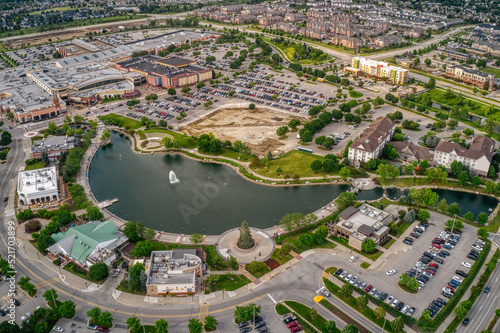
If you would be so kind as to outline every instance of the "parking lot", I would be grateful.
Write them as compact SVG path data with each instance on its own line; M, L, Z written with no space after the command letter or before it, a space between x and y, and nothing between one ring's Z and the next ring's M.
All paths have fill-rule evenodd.
M415 222L406 231L390 248L391 254L383 260L383 263L374 269L364 270L359 267L359 258L358 265L347 265L341 268L345 269L351 274L369 285L388 294L387 300L391 296L416 310L412 317L418 318L423 311L428 307L430 302L438 297L448 301L445 297L441 295L443 289L455 274L455 270L461 270L467 273L469 269L461 265L464 261L473 264L473 260L466 258L476 240L475 230L467 230L474 228L466 225L457 246L447 252L451 254L443 259L444 264L440 264L435 274L417 294L410 294L399 288L397 284L402 273L406 272L415 267L416 263L425 251L431 250L437 253L441 251L430 247L433 239L439 236L444 227L444 222L449 218L441 214L432 212L427 230L422 233L419 238L415 238L412 245L403 244L403 240L413 232L414 227L418 226L419 222ZM395 274L388 276L386 271L395 270Z
M6 53L14 60L18 62L20 66L25 65L30 65L46 60L53 60L52 53L56 51L56 47L54 44L46 45L11 51Z

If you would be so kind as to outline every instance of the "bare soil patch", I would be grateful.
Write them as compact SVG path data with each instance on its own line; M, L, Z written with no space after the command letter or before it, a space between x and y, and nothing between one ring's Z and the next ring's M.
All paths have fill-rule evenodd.
M282 153L295 148L296 140L278 140L276 133L277 128L288 124L291 119L296 118L303 122L307 119L295 114L276 111L264 108L258 108L254 110L250 110L245 108L224 108L214 112L202 119L186 125L182 128L187 134L197 136L211 132L222 141L229 140L233 143L238 140L249 146L253 152L260 155L264 155L270 150L276 152ZM293 133L289 136L294 137Z

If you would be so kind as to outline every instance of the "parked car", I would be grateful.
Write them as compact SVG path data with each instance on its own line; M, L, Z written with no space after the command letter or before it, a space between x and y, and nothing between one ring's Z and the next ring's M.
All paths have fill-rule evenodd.
M396 274L396 270L390 270L386 272L386 275L389 276Z

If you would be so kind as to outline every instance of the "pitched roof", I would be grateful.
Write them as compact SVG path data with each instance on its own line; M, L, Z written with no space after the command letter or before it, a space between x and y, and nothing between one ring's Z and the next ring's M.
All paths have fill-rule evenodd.
M376 150L382 140L389 132L395 124L393 121L388 118L383 117L379 117L371 123L355 142L350 146L350 148L372 152Z
M466 148L457 143L448 142L443 140L440 142L436 148L436 152L452 153L453 151L459 156L460 156L476 160L484 156L491 162L495 145L495 142L490 138L483 136L476 136L472 141L469 149Z
M49 248L49 250L54 253L59 253L61 248L70 255L72 259L84 264L87 256L91 254L99 244L105 242L120 238L122 235L117 226L112 221L106 221L104 222L92 222L69 228L69 231L57 233L51 236L56 243Z
M430 150L424 147L414 144L410 142L402 142L392 141L389 143L393 145L400 155L408 155L415 158L419 161L425 159L427 159L430 163L433 159L433 155Z

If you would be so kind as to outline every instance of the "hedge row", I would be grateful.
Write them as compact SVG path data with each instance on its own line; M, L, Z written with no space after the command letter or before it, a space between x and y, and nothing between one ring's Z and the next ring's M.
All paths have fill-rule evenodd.
M449 299L447 303L436 316L433 320L430 320L427 324L427 328L435 330L439 327L453 310L460 301L462 297L472 283L480 269L483 265L486 258L490 251L491 247L491 242L487 240L487 242L479 256L469 271L468 275L461 284L458 288L453 296Z

